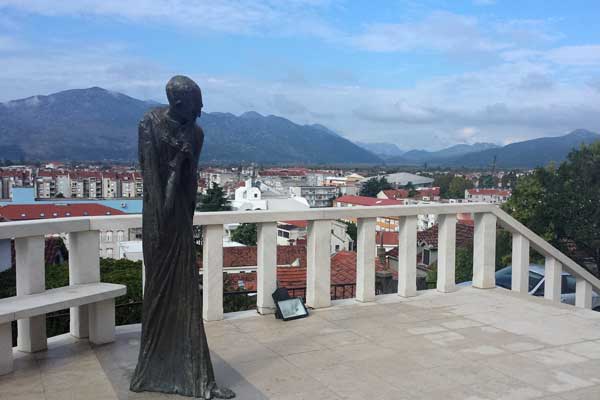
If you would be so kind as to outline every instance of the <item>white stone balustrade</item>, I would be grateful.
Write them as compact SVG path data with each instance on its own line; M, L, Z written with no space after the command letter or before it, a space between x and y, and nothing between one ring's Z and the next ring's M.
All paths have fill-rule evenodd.
M473 252L474 256L473 261L473 286L477 288L486 289L495 287L495 261L496 239L496 223L497 217L492 213L476 213L474 216L474 245Z
M331 303L330 284L331 280L330 271L330 244L331 224L330 220L317 220L309 222L307 236L307 275L306 302L307 306L314 308L322 308L329 307Z
M437 280L437 290L445 293L455 291L455 270L456 248L456 226L457 220L456 215L449 214L439 216L438 241L438 257Z
M562 265L555 258L551 257L546 257L545 262L545 266L544 297L549 300L556 302L560 302L561 300L562 278L561 280L562 270Z
M399 236L398 259L398 295L405 297L411 297L416 295L416 261L417 239L417 215L401 217L399 223Z
M272 296L277 287L277 222L267 222L258 224L257 231L257 311L262 314L269 314L275 312L275 305Z
M439 222L437 291L450 292L455 290L456 214L473 213L475 221L473 268L473 287L485 289L495 287L495 253L497 224L513 234L513 289L526 294L528 287L528 269L530 248L546 257L545 298L554 301L561 301L561 274L564 270L577 278L576 306L591 308L593 290L600 292L600 281L583 268L496 206L485 204L465 204L364 207L314 209L288 212L280 211L224 212L196 213L194 223L203 227L203 319L210 321L223 319L223 225L234 223L257 223L257 311L262 314L274 313L275 308L271 295L276 288L277 276L277 221L308 220L306 303L311 308L323 308L331 305L330 248L331 221L338 219L356 219L358 230L356 300L362 302L375 301L375 241L376 219L380 217L395 217L399 218L398 294L404 297L417 296L416 283L417 215L438 215ZM77 286L99 284L100 279L98 251L99 230L141 228L141 215L73 218L40 221L10 222L0 224L0 239L15 239L17 270L17 294L26 296L44 294L44 235L69 233L69 265L70 285ZM98 343L112 341L114 321L114 296L85 303L71 303L71 335ZM45 315L28 314L18 321L18 348L30 352L46 349ZM10 324L0 318L0 361L10 350L3 339L10 335ZM7 360L0 364L0 374L13 368Z
M529 275L530 253L530 247L529 242L522 234L514 233L512 240L512 280L511 284L512 290L522 293L528 293L529 287Z
M376 218L362 218L357 221L357 247L356 300L363 302L367 302L375 300L375 267L376 245L375 241L376 229Z
M16 288L17 296L27 295L39 293L45 291L45 268L44 263L45 241L44 236L30 236L32 237L19 238L15 240L16 276ZM40 315L31 318L18 320L18 329L17 346L20 351L29 352L34 352L46 349L47 345L46 336L46 315Z

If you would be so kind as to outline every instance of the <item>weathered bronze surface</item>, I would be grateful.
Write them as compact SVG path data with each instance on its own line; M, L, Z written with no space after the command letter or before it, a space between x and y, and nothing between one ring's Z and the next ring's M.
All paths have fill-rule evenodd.
M174 76L165 87L170 106L149 111L139 124L139 157L144 183L143 206L143 248L146 276L143 310L141 343L138 363L130 385L132 391L150 391L177 394L203 399L235 397L232 391L224 388L219 388L216 384L202 318L202 299L196 262L196 255L193 237L193 217L196 203L197 181L197 166L203 143L204 135L202 129L195 124L203 106L201 91L195 82L185 76Z

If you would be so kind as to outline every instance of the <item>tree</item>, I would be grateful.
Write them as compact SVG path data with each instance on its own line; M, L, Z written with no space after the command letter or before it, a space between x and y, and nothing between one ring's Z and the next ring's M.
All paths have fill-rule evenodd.
M492 188L496 187L496 180L494 176L490 175L486 175L481 177L481 187L484 188Z
M350 237L352 241L356 244L357 242L357 227L356 223L349 221L340 221L343 222L346 226L346 232Z
M459 176L454 176L451 180L449 184L448 191L447 193L449 198L464 198L465 194L465 190L472 188L473 186L472 182L463 177Z
M383 190L387 190L392 188L392 187L385 177L379 178L375 177L370 179L362 185L360 192L360 196L376 197L379 192Z
M450 198L449 193L448 195L449 187L451 182L454 177L454 175L450 174L436 174L434 177L433 187L439 187L440 189L440 196L443 198Z
M472 245L468 247L460 247L456 249L455 274L455 282L458 283L472 281L473 271L473 252ZM437 280L437 260L427 274L427 278L428 287L435 287Z
M557 169L552 166L535 170L534 173L520 178L509 201L504 205L504 209L529 228L582 265L586 259L593 259L597 269L590 271L599 276L600 256L600 141L571 152L565 161Z
M256 224L250 223L244 223L237 227L231 234L231 239L236 242L241 243L247 246L256 246L257 242L257 229Z
M415 188L415 187L412 182L409 181L405 186L404 189L408 191L408 197L410 198L414 197L418 193Z
M225 211L232 210L222 188L218 184L213 182L212 187L208 189L206 194L199 196L199 201L197 205L196 210L205 212L214 211Z

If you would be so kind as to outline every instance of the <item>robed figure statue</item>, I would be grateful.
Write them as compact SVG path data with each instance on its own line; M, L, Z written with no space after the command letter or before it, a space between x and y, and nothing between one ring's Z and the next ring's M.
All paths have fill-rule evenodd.
M131 382L131 391L150 391L177 394L204 399L235 397L232 391L224 388L219 388L216 384L202 318L202 297L200 289L193 234L193 219L196 203L197 181L197 166L204 139L203 131L195 122L201 113L202 101L201 91L195 82L185 76L175 76L168 83L166 87L169 106L149 111L139 124L139 158L144 182L143 205L143 250L146 276L143 309L141 341L138 363Z

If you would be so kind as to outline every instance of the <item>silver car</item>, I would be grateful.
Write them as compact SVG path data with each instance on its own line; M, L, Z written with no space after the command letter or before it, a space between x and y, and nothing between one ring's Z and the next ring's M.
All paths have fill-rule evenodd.
M544 266L535 264L530 264L529 269L529 283L528 290L531 295L543 297L544 295L545 270ZM575 305L576 279L575 277L563 271L562 274L561 302L568 304ZM496 286L505 288L510 290L512 286L512 266L508 266L496 271ZM592 309L595 311L600 311L600 296L595 292L593 292L592 299ZM471 282L466 282L459 285L466 286L471 284Z

